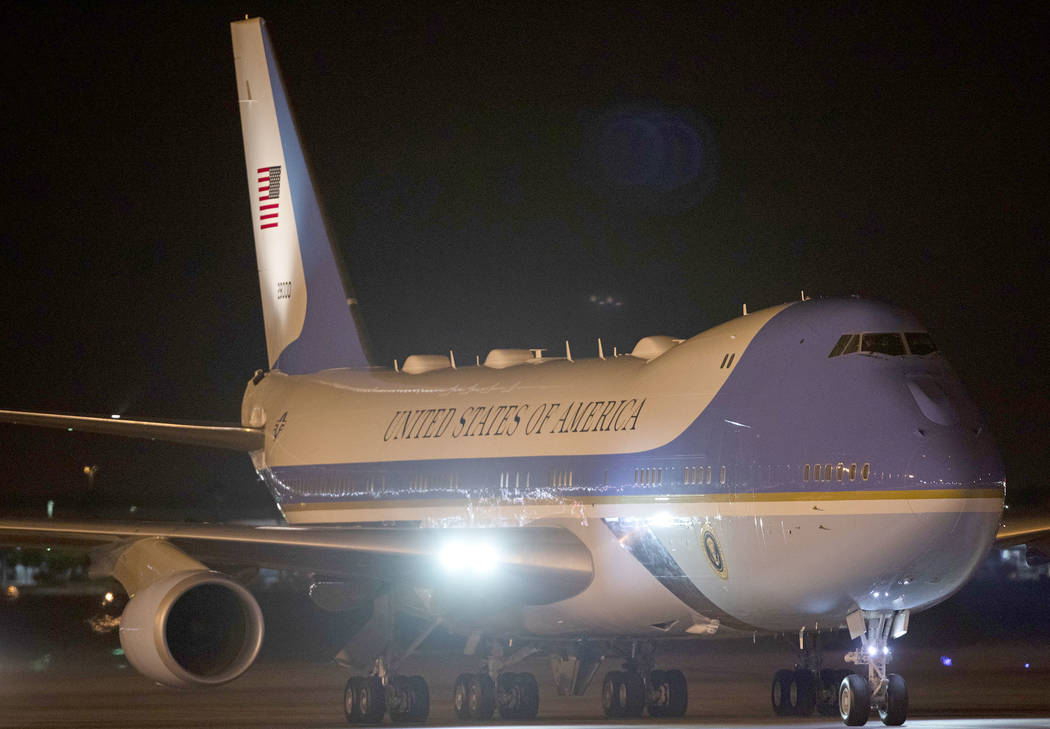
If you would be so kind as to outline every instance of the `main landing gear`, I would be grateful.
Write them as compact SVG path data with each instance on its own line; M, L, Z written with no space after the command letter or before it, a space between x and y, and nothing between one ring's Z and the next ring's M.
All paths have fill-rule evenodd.
M908 695L906 683L900 675L886 673L886 667L890 653L887 643L891 637L899 637L907 631L908 612L871 612L863 614L859 612L850 615L848 621L852 636L861 638L861 648L844 656L847 663L867 666L867 678L850 670L820 668L821 653L814 640L807 644L805 632L800 632L800 661L794 670L783 669L776 672L771 685L771 702L774 713L779 716L807 716L815 712L827 716L838 714L846 726L863 726L874 708L886 726L899 726L907 719Z
M347 720L350 724L377 724L381 722L385 713L389 712L392 723L421 723L427 721L430 705L429 691L425 680L420 676L403 676L397 675L389 677L385 684L379 675L351 677L347 682L344 694L344 707Z
M608 672L603 680L601 699L604 716L611 718L638 718L645 710L651 718L672 718L684 716L687 706L687 682L681 670L653 670L653 648L647 644L632 644L631 657L623 663L623 670Z
M453 708L458 719L466 721L485 721L490 720L497 708L502 719L528 721L536 717L539 706L539 689L534 675L530 673L503 672L494 683L488 673L461 674L456 680L453 696Z

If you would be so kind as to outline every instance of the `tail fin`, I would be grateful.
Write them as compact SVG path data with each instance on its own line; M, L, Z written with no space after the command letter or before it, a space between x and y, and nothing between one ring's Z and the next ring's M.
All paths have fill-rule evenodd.
M264 21L256 18L231 23L231 28L256 251L270 368L293 374L303 374L335 367L365 367L369 365L363 329L351 307L356 307L341 276L317 198Z

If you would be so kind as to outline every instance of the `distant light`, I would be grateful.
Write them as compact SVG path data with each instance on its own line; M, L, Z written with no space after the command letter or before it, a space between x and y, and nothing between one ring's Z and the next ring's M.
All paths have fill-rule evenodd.
M1008 549L1005 549L1001 550L1001 561L1005 562L1009 560L1010 555L1010 551Z
M46 510L47 518L52 518L54 509L54 500L47 500Z
M940 661L944 667L952 667L952 659L947 656L941 656Z
M111 417L113 419L120 419L121 416L118 414L111 414L110 418Z
M1024 667L1025 669L1029 669L1030 667L1030 663L1025 662Z
M123 656L124 652L122 648L116 648L111 651L111 652L113 656Z
M104 594L103 603L108 604L113 602L115 598L114 594L112 592L108 592Z
M72 427L68 427L70 428L67 428L67 432L73 432L73 428Z

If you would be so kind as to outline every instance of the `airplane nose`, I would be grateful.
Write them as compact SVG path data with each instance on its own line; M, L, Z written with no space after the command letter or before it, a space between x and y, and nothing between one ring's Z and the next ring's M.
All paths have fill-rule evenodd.
M907 477L917 488L957 489L994 488L1000 486L1005 478L1002 461L990 436L982 431L959 426L939 427L934 425L929 428L915 428L917 444L907 465Z

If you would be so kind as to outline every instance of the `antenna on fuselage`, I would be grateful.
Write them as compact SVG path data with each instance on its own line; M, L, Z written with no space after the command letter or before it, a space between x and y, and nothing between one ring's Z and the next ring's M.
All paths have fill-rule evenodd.
M449 353L450 363L452 369L456 369L456 363L453 350L450 349Z
M565 340L566 358L569 362L573 362L569 342L568 340Z
M396 358L394 361L394 368L395 372L400 372L399 367L398 361Z
M597 341L598 347L598 356L600 360L605 360L605 356L603 351L602 342L599 337Z
M748 315L747 306L745 302L743 305L743 316L747 316Z

